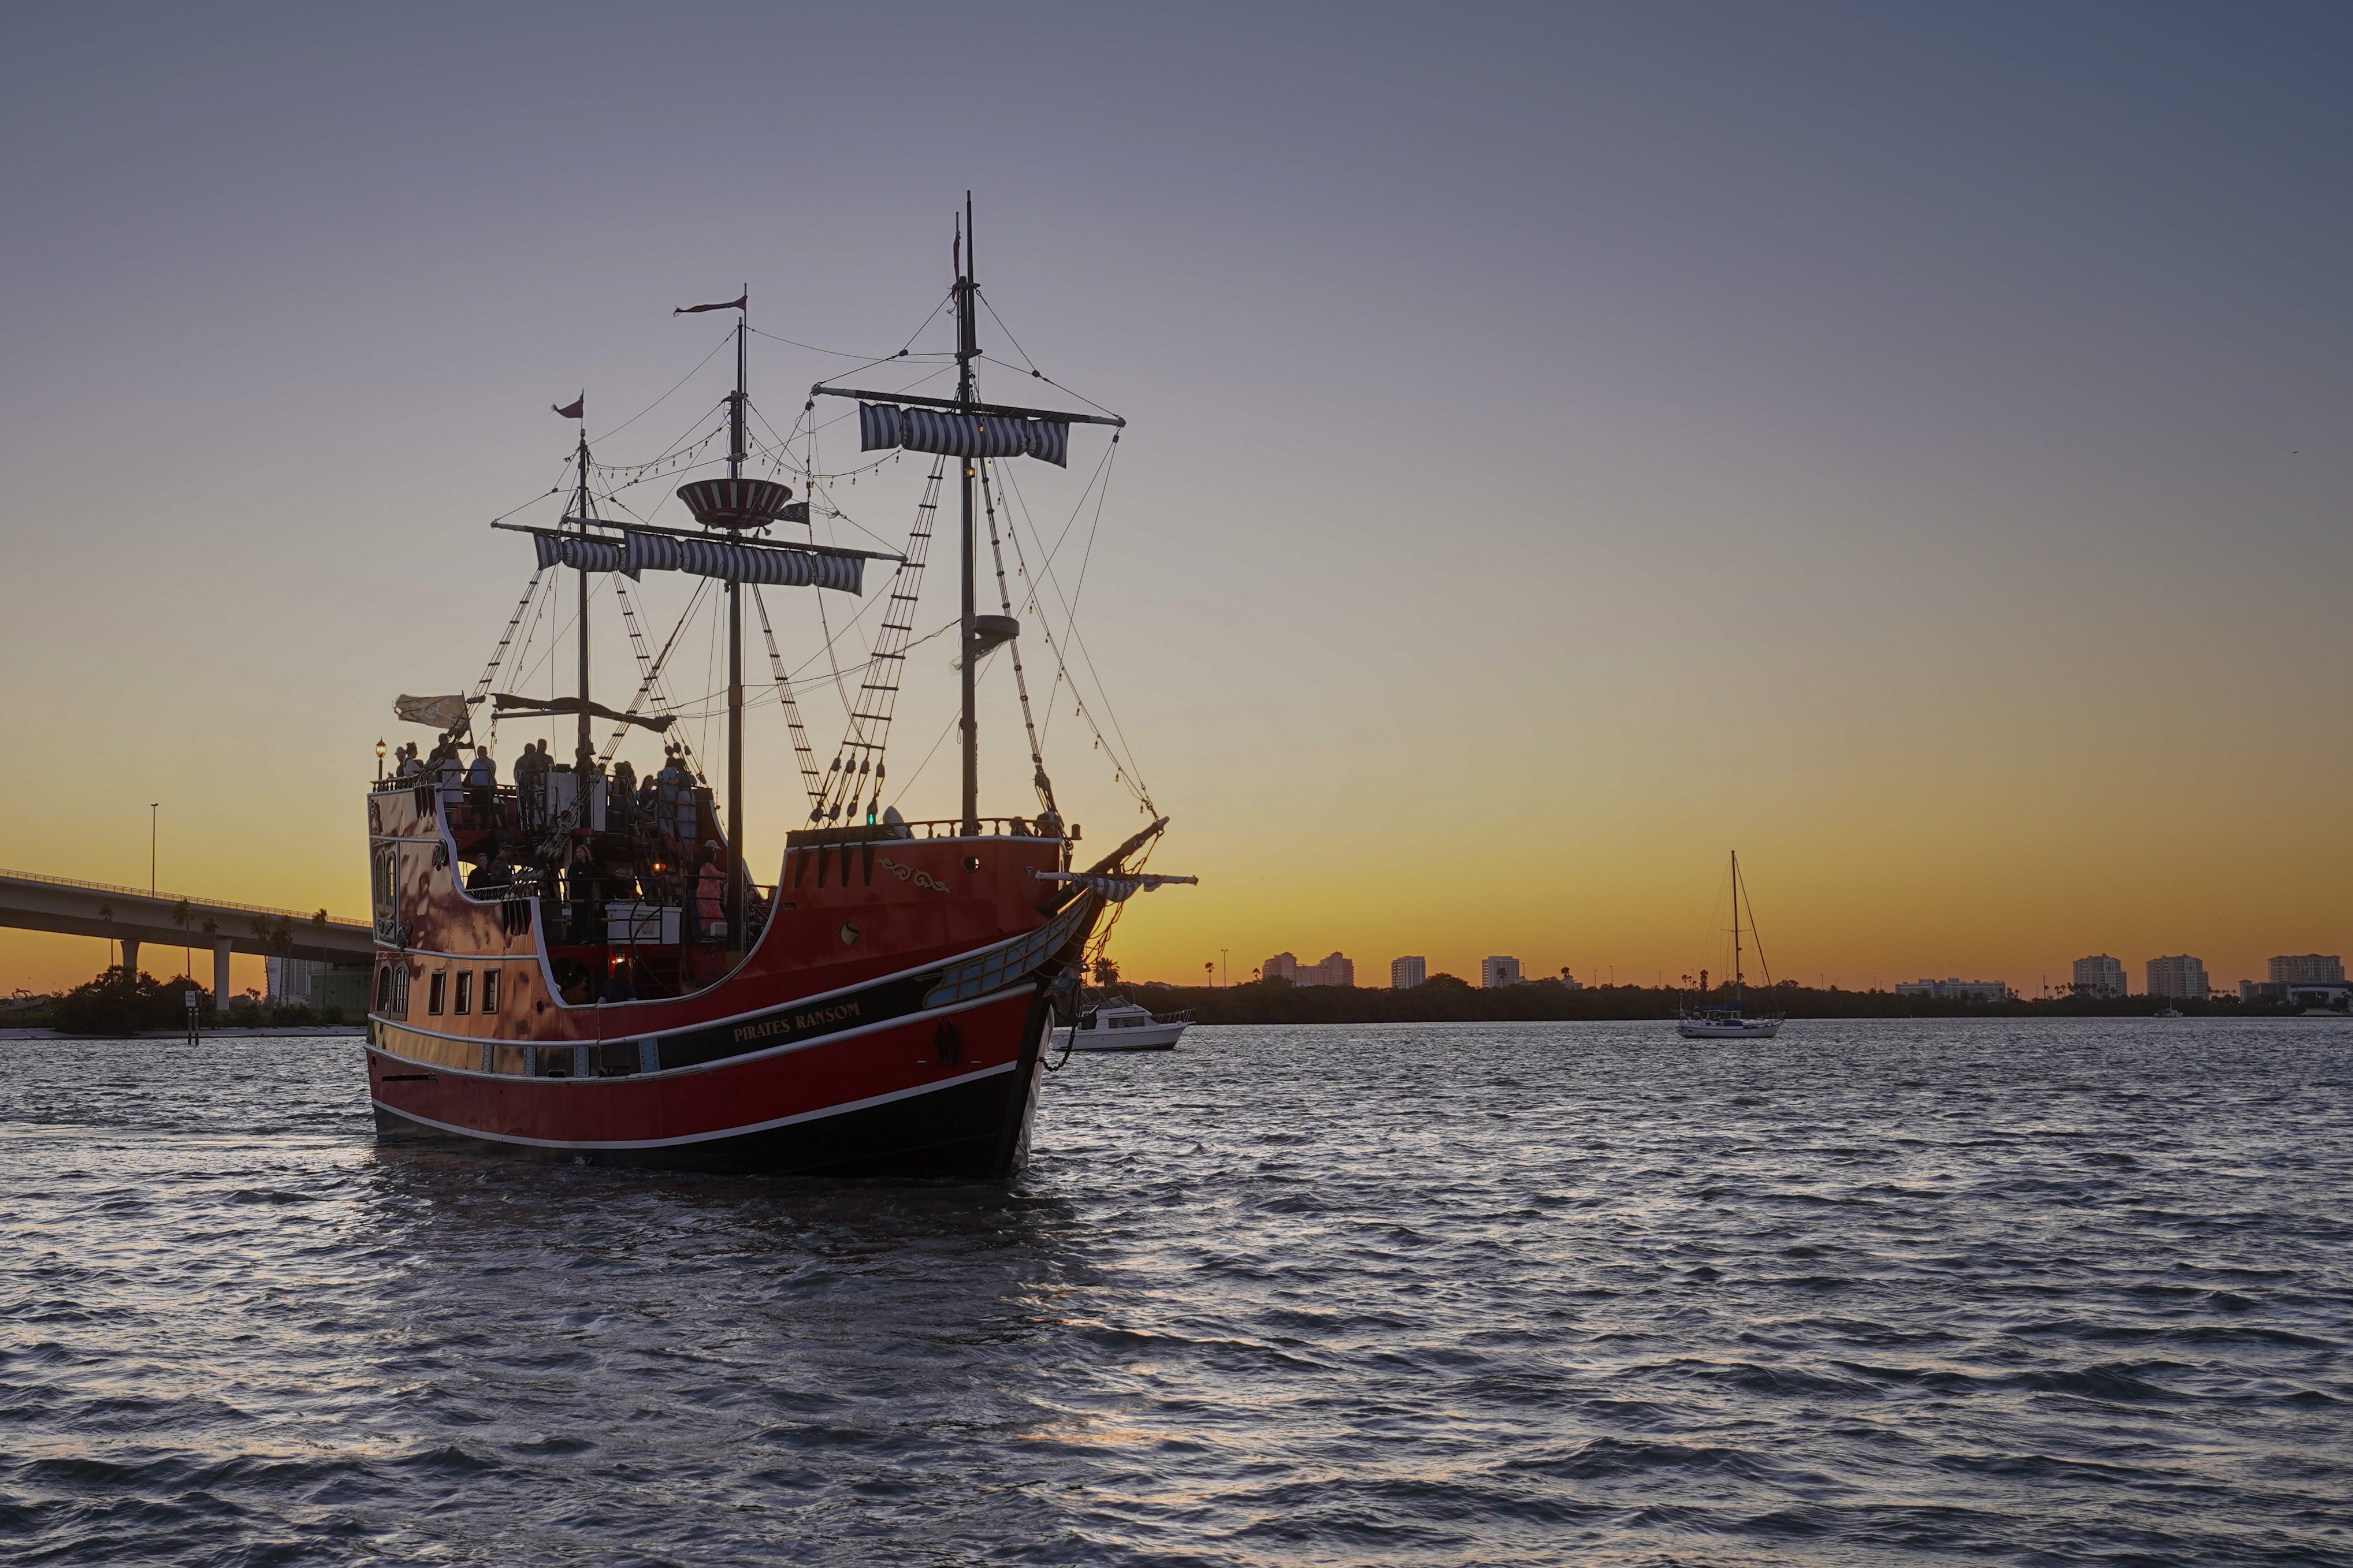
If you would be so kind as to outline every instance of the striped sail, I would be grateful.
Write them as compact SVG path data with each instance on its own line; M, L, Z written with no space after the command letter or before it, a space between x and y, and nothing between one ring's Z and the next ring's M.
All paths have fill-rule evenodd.
M861 403L859 407L862 450L900 448L967 458L1032 457L1057 466L1066 466L1070 426L1068 421Z
M590 572L614 572L627 569L620 544L574 535L535 531L533 536L538 565L543 571L556 564Z
M724 539L685 538L625 529L626 563L619 567L634 578L646 570L666 570L733 582L788 586L813 586L861 595L863 560L854 556L820 555L799 551L755 546Z

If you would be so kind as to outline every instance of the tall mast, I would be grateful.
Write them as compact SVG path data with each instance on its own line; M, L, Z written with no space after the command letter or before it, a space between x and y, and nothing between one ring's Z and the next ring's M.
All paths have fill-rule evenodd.
M1740 932L1740 887L1736 851L1732 851L1731 863L1736 968L1735 985L1735 1012L1739 1011L1742 1004L1742 982Z
M728 684L726 834L729 873L727 901L728 940L731 950L740 952L744 946L745 879L744 874L743 661L742 584L730 578L726 585L728 617ZM746 454L746 347L749 290L746 283L737 330L737 381L730 400L729 479L740 479Z
M577 690L580 705L577 724L575 766L582 793L579 798L586 803L586 777L594 755L588 704L590 694L590 660L587 571L584 565L577 572ZM590 512L589 475L589 448L586 437L584 418L576 452L577 476L575 511L583 536L587 535Z
M975 527L974 502L976 458L961 458L961 743L962 769L961 834L977 836L977 753L975 637ZM957 247L958 275L955 285L957 328L958 403L968 409L976 396L974 363L977 356L973 247L971 195L968 191Z

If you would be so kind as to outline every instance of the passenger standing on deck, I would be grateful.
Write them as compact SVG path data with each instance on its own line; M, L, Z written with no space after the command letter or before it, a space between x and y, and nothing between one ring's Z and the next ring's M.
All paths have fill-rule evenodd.
M608 796L608 829L625 835L629 832L636 802L637 782L632 765L626 759L616 763L611 775Z
M485 745L477 744L472 761L465 775L476 827L496 827L496 769Z
M528 831L533 826L531 780L535 752L527 743L519 753L512 767L518 807L517 825L519 829Z
M694 882L693 908L698 935L707 936L723 934L725 929L723 888L724 879L716 863L718 847L715 842L706 842L702 847L702 862Z

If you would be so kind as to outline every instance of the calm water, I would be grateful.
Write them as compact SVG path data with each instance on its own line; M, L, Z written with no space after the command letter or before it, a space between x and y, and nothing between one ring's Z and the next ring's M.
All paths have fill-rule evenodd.
M2189 1022L1794 1026L1780 1042L1683 1047L1653 1025L1198 1031L1173 1058L1079 1058L1046 1085L1036 1166L1008 1191L667 1177L377 1151L364 1116L354 1041L0 1046L0 1551L16 1563L2353 1563L2353 1027L2314 1021L2231 1027Z

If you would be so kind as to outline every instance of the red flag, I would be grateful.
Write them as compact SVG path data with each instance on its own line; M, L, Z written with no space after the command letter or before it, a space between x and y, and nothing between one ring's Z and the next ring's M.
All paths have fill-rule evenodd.
M674 309L673 314L694 313L730 309L744 310L747 308L748 292L733 301L705 304Z
M552 409L560 416L571 419L584 419L585 394L568 405L552 405Z

